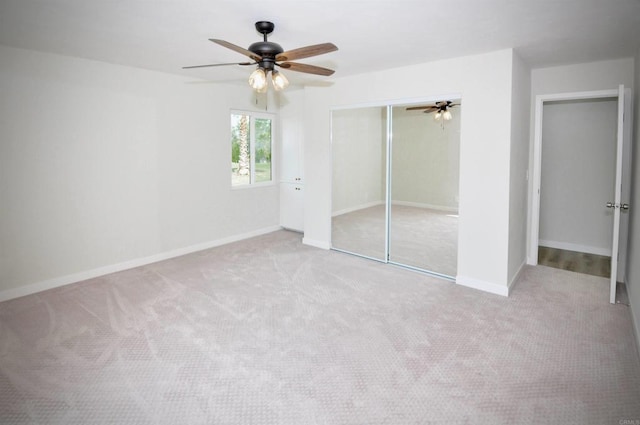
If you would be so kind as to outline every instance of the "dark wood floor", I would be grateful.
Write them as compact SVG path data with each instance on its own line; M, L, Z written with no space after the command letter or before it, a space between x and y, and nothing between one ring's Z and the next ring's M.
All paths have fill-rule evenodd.
M576 272L586 274L604 277L610 277L611 271L611 257L564 250L539 246L538 255L538 264L547 266Z

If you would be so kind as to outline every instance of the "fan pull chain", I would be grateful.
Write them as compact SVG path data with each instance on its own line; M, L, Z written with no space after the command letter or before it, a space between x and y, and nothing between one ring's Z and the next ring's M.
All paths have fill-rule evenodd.
M265 92L264 97L264 110L268 112L268 102L269 96ZM260 93L256 92L254 92L255 97L254 100L256 107L259 107L259 99Z

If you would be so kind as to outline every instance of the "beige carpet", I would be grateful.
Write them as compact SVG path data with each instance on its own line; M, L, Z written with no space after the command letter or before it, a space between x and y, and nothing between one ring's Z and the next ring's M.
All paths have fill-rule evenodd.
M398 205L393 205L391 211L389 260L395 263L407 265L453 277L457 275L457 252L458 222L457 215L447 212L429 209ZM332 247L378 259L384 259L385 229L385 205L379 205L336 216L332 221Z
M0 303L0 424L560 424L614 424L640 419L640 363L633 338L629 307L608 304L608 280L545 267L527 268L509 298L478 292L446 281L353 256L304 246L298 233L280 231L249 240Z

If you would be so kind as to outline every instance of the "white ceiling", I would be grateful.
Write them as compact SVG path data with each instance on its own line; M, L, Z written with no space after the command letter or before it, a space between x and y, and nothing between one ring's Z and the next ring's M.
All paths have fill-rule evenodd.
M181 66L211 63L245 61L244 56L208 41L209 38L220 38L245 48L262 37L253 28L257 20L270 20L277 26L269 40L281 44L285 50L330 41L339 46L339 51L299 61L335 69L336 77L513 47L533 67L538 67L633 56L640 49L640 0L386 0L260 1L178 0L0 0L0 44L102 61L215 81L245 82L249 71L247 67L231 66L182 71ZM293 85L328 79L324 77L287 72Z

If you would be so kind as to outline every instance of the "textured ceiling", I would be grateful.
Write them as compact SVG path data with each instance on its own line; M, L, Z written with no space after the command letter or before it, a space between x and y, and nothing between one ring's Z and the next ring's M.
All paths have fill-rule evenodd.
M633 56L640 47L640 0L514 0L386 1L364 0L285 1L108 0L0 0L0 44L102 61L215 81L246 81L248 68L235 66L182 71L181 66L246 60L241 55L210 42L207 38L220 38L245 48L262 37L253 28L257 20L270 20L277 25L270 39L288 50L312 44L334 42L340 51L299 61L336 69L336 77L513 47L533 67L537 67ZM292 83L303 84L327 78L287 72Z

